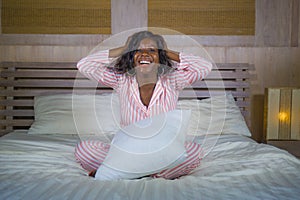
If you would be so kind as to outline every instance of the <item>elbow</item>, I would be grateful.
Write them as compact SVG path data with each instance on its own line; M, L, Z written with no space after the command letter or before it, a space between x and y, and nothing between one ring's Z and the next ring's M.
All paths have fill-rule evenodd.
M95 63L91 62L86 60L86 58L81 59L79 62L78 62L76 66L79 72L85 76L89 78L90 78L91 74L93 74L97 68L95 65Z
M213 67L213 63L210 61L209 60L205 60L204 62L205 70L206 73L204 74L209 75L207 74L211 72Z
M205 63L204 63L207 69L207 71L208 73L212 71L213 65L214 64L210 61L208 60L205 60Z
M78 61L76 66L79 71L79 72L83 72L84 70L85 62L84 61L85 59L83 59L85 58L81 59L79 62Z
M202 68L199 72L199 78L198 76L199 80L205 79L204 78L212 71L213 65L213 63L207 60L205 60L200 63L198 64L203 67L200 68Z

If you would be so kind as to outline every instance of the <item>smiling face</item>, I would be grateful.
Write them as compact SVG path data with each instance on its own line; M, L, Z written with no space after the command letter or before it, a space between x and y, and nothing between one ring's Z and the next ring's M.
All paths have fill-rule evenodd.
M142 40L141 41L137 50L134 56L134 62L137 72L145 73L149 73L155 71L156 72L159 62L159 56L157 42L149 38L146 38Z

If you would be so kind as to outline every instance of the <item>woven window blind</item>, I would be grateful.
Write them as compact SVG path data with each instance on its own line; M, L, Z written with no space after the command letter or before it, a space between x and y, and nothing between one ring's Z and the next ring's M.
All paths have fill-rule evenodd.
M2 26L2 33L29 34L111 34L111 0L2 0L1 14Z
M185 34L194 35L255 35L255 0L148 0L148 26L153 27L162 27L171 29Z

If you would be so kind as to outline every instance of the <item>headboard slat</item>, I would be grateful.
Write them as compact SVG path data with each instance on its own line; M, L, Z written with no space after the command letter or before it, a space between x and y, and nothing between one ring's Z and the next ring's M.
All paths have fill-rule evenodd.
M73 91L73 88L65 89L49 88L29 89L28 88L23 90L18 90L10 91L6 90L0 91L0 96L13 97L30 97L42 95L61 94L68 94L74 92L75 92L78 94L100 94L110 92L113 90L109 89L98 89L98 87L96 92L95 89L80 89L82 90L77 89Z
M76 63L72 62L1 62L1 65L3 68L16 67L19 69L26 69L30 68L35 69L75 69Z
M4 100L0 99L0 106L33 106L33 101L31 100Z
M20 127L30 126L32 124L33 120L33 119L15 119L11 120L0 120L0 125L2 126L13 127L17 126L15 127L19 127L22 126ZM7 128L8 129L3 129L2 128L1 133L5 132L4 133L8 131L6 130L11 130Z
M46 88L52 87L59 88L64 88L68 87L79 88L96 88L98 84L94 82L84 79L75 79L77 80L67 79L54 80L48 79L25 79L23 80L14 80L10 81L6 80L0 80L0 86L9 87L9 86L13 87L17 87L18 89L27 88L41 88L39 87ZM241 81L240 82L229 80L223 80L223 83L219 80L209 80L205 79L205 83L204 81L195 83L191 86L186 87L189 88L199 88L197 89L207 88L208 86L212 89L216 88L242 88L249 87L249 83L248 83ZM104 89L110 87L104 86L100 86Z
M32 110L27 110L23 109L21 110L0 110L0 115L11 116L32 116L34 115L34 111Z
M54 69L50 70L32 69L22 69L16 72L13 72L5 70L2 71L1 76L2 77L6 77L25 78L34 78L32 77L41 78L50 78L54 77L59 78L73 78L77 76L77 78L83 78L85 77L81 74L76 71L78 70L70 70L66 69L63 74L60 72Z
M241 98L245 98L250 97L250 94L247 92L227 91L227 92L223 90L215 90L217 91L212 90L208 91L194 90L190 90L184 89L180 94L179 96L182 98L191 98L195 99L196 97L199 98L205 98L213 96L223 95L226 93L230 93L234 96L232 97Z
M85 77L81 74L74 68L75 69L65 69L63 74L59 71L56 69L47 70L37 69L19 69L18 71L14 72L10 71L6 69L2 70L1 75L1 77L5 77L24 78L54 78L52 77L61 78L72 78L76 77L79 78L83 78ZM251 78L251 76L248 71L236 71L235 69L230 71L220 71L216 69L214 69L206 78L206 80L215 79L230 79L243 78L243 79L247 78L247 79Z

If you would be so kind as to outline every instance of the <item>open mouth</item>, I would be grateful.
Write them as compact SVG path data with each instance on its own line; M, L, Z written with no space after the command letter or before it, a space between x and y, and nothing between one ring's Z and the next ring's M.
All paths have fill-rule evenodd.
M143 64L150 64L151 62L146 60L142 60L138 63Z
M139 63L140 66L147 66L151 64L153 62L149 60L140 60Z

